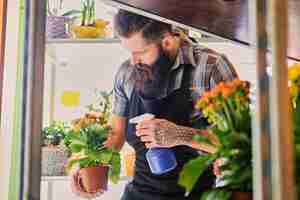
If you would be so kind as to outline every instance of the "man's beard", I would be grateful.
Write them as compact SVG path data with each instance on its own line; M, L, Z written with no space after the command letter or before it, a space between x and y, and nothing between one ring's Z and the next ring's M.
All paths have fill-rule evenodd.
M168 53L163 50L161 46L160 49L159 55L156 61L152 65L140 64L135 65L132 78L134 79L135 85L135 86L140 92L141 93L147 97L152 97L159 96L163 90L166 83L168 74L170 70L170 69L174 62L168 54Z

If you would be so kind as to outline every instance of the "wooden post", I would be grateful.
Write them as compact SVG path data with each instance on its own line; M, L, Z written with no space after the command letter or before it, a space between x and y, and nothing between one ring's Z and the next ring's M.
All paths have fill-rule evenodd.
M272 55L272 70L271 93L272 97L271 100L271 122L272 134L271 138L272 170L272 189L273 199L284 200L295 200L294 165L294 150L292 128L291 109L288 86L287 71L287 42L288 20L287 16L288 6L288 1L282 0L270 0L269 9L270 16L272 27L272 29L270 33L272 41L272 49L271 47Z
M43 110L44 68L45 44L46 1L36 0L25 0L25 5L26 13L25 18L26 22L25 30L26 36L24 48L23 50L27 58L26 62L24 62L24 85L27 84L23 91L24 104L21 104L25 114L22 117L23 145L22 158L22 164L24 167L21 176L21 199L40 200L41 156L41 141L42 136L41 134Z
M256 24L256 55L257 63L256 61L257 69L256 67L257 77L256 100L253 127L253 140L252 144L253 148L253 158L254 162L253 167L254 172L253 176L254 200L272 200L271 189L271 165L270 142L270 111L268 106L269 104L269 78L267 72L267 26L266 20L267 20L267 4L265 0L257 0L253 2L249 0L249 4L255 3L256 5L252 7L256 10L255 14L256 14L255 20Z

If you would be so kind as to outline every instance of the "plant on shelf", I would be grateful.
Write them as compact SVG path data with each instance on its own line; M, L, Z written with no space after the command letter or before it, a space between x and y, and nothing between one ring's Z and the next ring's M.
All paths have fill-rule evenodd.
M106 91L102 91L97 89L96 88L94 92L95 96L95 102L92 103L85 107L87 108L89 112L100 112L104 114L106 119L109 119L109 116L112 111L112 91L108 92Z
M73 25L72 30L76 38L104 38L107 34L107 28L108 22L101 19L96 19L96 17L95 0L82 0L81 21L79 25Z
M300 197L300 63L296 64L295 64L289 68L288 75L290 83L290 91L292 102L293 125L294 131L295 155L295 159L296 167L295 165L296 181L297 187L298 197Z
M207 137L196 135L194 139L196 141L213 145L216 149L215 153L202 155L186 164L183 169L180 176L179 184L185 187L186 191L190 192L193 188L197 180L206 169L215 162L223 163L219 166L220 174L218 177L217 186L209 191L207 191L201 196L201 200L207 200L212 199L216 200L239 199L242 195L247 199L251 199L252 191L252 160L251 137L251 121L250 104L249 91L250 83L236 79L231 82L218 84L213 90L204 93L197 103L197 108L201 110L211 125L208 129L208 131L215 134L219 140L219 144L211 142Z
M80 16L81 12L82 11L74 9L64 12L63 13L63 8L64 0L47 0L47 16L58 16L69 17L71 18L76 17L76 18Z
M50 39L57 38L66 38L68 37L66 24L67 25L70 21L71 22L77 18L81 15L81 11L73 9L65 12L63 12L63 5L64 1L62 0L47 0L47 13L46 32L47 38L52 38Z
M63 140L68 129L70 128L68 124L64 122L58 121L54 121L48 126L43 128L42 132L44 145L51 146L55 146L60 145L60 144Z
M109 125L110 110L108 109L111 103L108 99L105 99L99 103L104 106L98 112L92 111L89 112L83 117L74 121L73 120L72 129L65 138L68 144L68 147L72 153L72 156L68 163L67 168L69 170L75 165L80 168L78 181L84 191L93 193L96 192L101 192L107 189L107 184L108 178L114 183L118 182L120 174L121 163L120 154L113 149L109 149L104 146L104 142L105 142L111 129Z
M63 122L54 121L48 126L43 128L42 133L43 138L42 155L42 175L47 176L59 176L64 175L65 170L64 169L66 163L67 163L69 156L69 152L62 142L66 134L69 130L70 127L67 123Z

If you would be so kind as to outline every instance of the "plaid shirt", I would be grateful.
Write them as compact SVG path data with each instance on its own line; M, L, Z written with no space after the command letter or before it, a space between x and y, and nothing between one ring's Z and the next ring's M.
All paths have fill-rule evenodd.
M192 97L194 102L206 91L212 89L218 83L222 81L229 81L238 77L238 76L233 66L223 54L219 54L212 50L191 42L184 42L181 46L178 52L174 65L172 66L168 84L162 86L164 90L162 97L181 87L181 81L183 77L183 71L185 66L192 65L192 78L191 82L192 88ZM131 65L129 59L123 63L116 74L114 84L113 107L113 113L119 116L128 117L129 103L134 84L130 80L130 76L133 70L134 65ZM195 111L190 117L198 117L194 115L201 115L201 112Z

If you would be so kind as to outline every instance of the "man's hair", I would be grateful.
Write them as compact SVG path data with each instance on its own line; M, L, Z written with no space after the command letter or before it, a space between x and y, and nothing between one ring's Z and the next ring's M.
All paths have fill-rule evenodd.
M133 34L141 32L144 38L147 42L154 42L159 40L162 39L164 34L168 32L172 33L172 26L169 24L161 22L136 14L120 9L116 15L114 21L114 27L118 35L122 37L128 38L132 36Z

